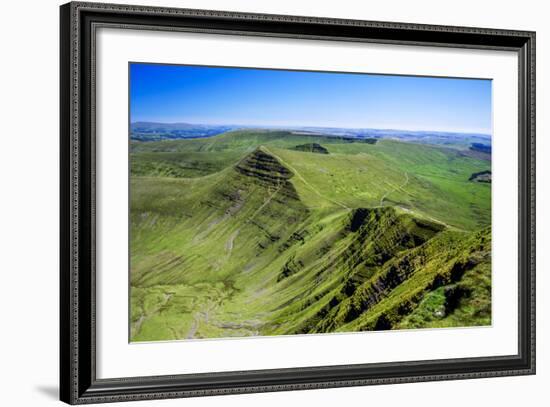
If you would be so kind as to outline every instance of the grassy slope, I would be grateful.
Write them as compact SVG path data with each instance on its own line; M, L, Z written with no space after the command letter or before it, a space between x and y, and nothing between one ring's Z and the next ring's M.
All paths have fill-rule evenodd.
M132 143L132 170L135 175L149 175L194 177L216 172L233 164L258 146L263 145L296 169L316 189L321 191L323 195L352 207L364 205L398 205L420 214L462 229L472 230L490 224L490 186L469 182L468 178L475 172L490 170L490 162L463 156L458 150L386 140L375 144L343 142L325 138L290 134L286 132L247 132L235 131L207 139L183 140L171 140L149 143ZM288 150L298 145L313 142L323 145L332 154L321 157L310 153ZM315 194L297 178L297 187L306 199L318 199ZM156 170L146 168L154 157L157 166L167 168Z
M465 230L477 230L490 223L490 186L466 181L472 172L487 169L487 162L459 156L451 151L426 146L387 141L375 144L349 143L277 132L235 132L207 139L132 144L131 219L131 331L133 340L180 339L190 337L209 337L406 327L471 325L487 323L490 314L479 311L490 306L490 271L487 248L478 247L471 252L484 260L467 270L459 282L445 277L477 244ZM323 145L331 154L322 156L288 149L312 141ZM403 260L417 259L413 271L403 269ZM387 289L372 295L372 287L380 287L383 280ZM441 281L437 287L432 284L437 277Z

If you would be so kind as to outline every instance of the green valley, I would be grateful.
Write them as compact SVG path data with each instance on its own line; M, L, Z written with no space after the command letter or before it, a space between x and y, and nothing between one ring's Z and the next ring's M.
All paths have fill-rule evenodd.
M438 327L482 326L491 324L491 183L472 180L472 175L489 173L492 163L458 147L413 143L389 139L358 139L275 130L251 129L229 131L212 137L130 142L130 341L146 341L341 332Z

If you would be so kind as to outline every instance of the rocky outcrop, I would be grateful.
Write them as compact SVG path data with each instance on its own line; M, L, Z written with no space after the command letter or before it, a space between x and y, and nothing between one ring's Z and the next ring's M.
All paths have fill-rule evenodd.
M294 150L308 152L322 154L329 154L329 152L326 148L321 145L317 143L308 143L306 144L298 145L294 147Z
M240 161L235 168L238 172L246 176L254 178L263 183L274 186L280 185L290 179L294 174L274 157L260 147Z
M469 181L485 183L491 183L492 178L492 174L491 171L487 170L488 171L483 171L475 173L474 173L469 177Z

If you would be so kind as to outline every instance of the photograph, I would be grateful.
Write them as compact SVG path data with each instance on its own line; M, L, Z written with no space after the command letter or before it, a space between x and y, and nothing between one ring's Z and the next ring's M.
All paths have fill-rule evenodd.
M493 390L477 392L484 403L522 404L527 394L536 394L544 378L511 378L537 375L536 217L536 98L537 29L547 27L526 6L493 18L496 5L457 8L451 16L435 7L404 4L381 14L371 7L298 8L295 2L262 10L203 2L185 6L72 2L59 6L58 53L43 47L47 55L58 55L56 81L38 75L41 84L59 86L59 115L48 102L42 116L58 121L59 251L48 250L59 258L57 344L59 399L71 405L145 400L154 405L161 400L229 395L240 404L248 397L253 405L262 397L276 406L300 393L304 399L290 404L335 404L324 396L334 388L356 388L334 392L338 400L364 397L360 386L371 386L366 397L380 403L392 397L399 402L426 401L424 386L431 386L429 400L445 400L451 388L467 383L466 395L491 385ZM28 113L12 123L45 123ZM40 158L55 164L54 156L40 149ZM42 170L30 177L43 187ZM17 255L14 270L29 256ZM527 386L523 392L512 386L514 380ZM424 15L427 21L410 21L413 15ZM504 382L508 393L494 390ZM14 70L35 64L16 64ZM271 392L273 396L245 395ZM9 168L27 169L20 163Z
M181 65L132 61L128 63L129 235L129 303L128 330L130 343L288 335L335 334L375 331L486 327L492 326L492 272L491 195L493 124L493 81L489 78L474 78L394 75L372 72L337 72L219 66Z

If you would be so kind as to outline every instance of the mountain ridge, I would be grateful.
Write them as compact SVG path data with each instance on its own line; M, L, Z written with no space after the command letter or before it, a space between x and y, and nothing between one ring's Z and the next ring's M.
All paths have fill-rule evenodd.
M134 176L131 185L131 341L262 335L278 335L337 332L490 323L490 230L465 231L434 219L431 211L421 212L419 198L430 182L407 167L407 178L389 154L402 148L404 153L394 160L398 165L431 162L442 154L453 160L472 160L430 148L383 144L353 146L335 143L328 146L331 153L320 160L311 153L291 150L299 136L292 140L255 134L253 138L224 136L213 145L205 141L186 141L175 143L197 150L191 156L205 165L205 157L229 157L223 166L199 177ZM468 186L482 192L486 186L477 184ZM342 179L352 186L345 190ZM462 173L470 173L470 165Z

